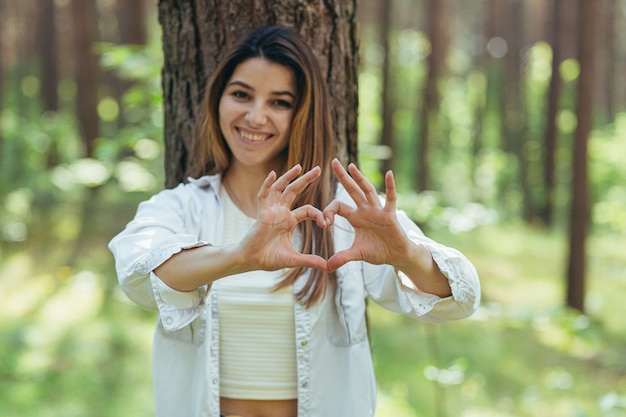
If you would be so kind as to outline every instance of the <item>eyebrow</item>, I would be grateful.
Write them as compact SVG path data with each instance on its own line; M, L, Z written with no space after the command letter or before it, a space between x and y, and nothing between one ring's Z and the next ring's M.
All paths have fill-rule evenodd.
M234 86L239 86L249 90L254 90L251 86L241 81L239 81L235 80L227 84L227 87ZM295 94L290 91L276 91L271 93L273 94L271 95L276 95L281 96L286 95L291 97L295 100Z

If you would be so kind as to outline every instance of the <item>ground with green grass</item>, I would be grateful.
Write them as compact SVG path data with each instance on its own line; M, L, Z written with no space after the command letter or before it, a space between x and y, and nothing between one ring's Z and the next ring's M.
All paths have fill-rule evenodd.
M438 240L460 249L477 265L483 284L483 303L472 319L439 325L422 324L387 312L370 303L369 313L374 359L380 394L378 417L535 417L626 417L626 325L624 321L626 255L622 249L626 240L623 236L591 237L589 249L588 315L582 315L562 308L565 241L562 235L515 225L489 225L459 235L438 230L430 234ZM105 246L112 232L111 225L124 224L128 219L96 213L89 235L74 267L63 266L63 256L71 250L74 241L53 236L22 247L4 247L0 264L0 405L3 417L92 416L120 416L147 417L153 414L150 375L150 343L155 316L131 304L116 285L111 258Z

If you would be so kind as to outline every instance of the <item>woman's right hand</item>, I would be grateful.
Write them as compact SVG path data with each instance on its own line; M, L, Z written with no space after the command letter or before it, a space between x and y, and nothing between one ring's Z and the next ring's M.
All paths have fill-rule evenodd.
M298 177L302 170L301 165L296 165L279 177L273 170L265 179L258 193L259 209L257 221L240 244L240 252L242 256L242 262L248 263L245 268L251 270L274 270L293 267L308 267L327 270L327 263L325 259L316 255L299 253L293 245L292 236L295 229L300 222L307 220L314 220L319 227L326 228L323 212L310 204L291 209L296 198L306 187L320 176L321 169L316 167Z

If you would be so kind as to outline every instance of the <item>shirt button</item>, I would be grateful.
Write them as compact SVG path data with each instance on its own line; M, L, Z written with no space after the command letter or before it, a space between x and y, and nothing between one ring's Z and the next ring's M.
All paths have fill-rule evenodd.
M165 323L168 325L172 325L174 323L174 319L170 316L169 316L165 318Z
M308 381L307 383L306 381L302 383L301 386L301 387L305 389L308 388Z
M306 340L302 340L300 344L301 344L302 347L306 347L308 345L308 341Z

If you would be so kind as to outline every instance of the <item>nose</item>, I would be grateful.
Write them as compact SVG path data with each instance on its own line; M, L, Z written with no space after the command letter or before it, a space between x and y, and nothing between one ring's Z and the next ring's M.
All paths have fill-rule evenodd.
M251 127L257 127L265 125L267 122L267 115L266 110L264 104L259 102L255 102L249 109L245 117L246 121L250 124Z

